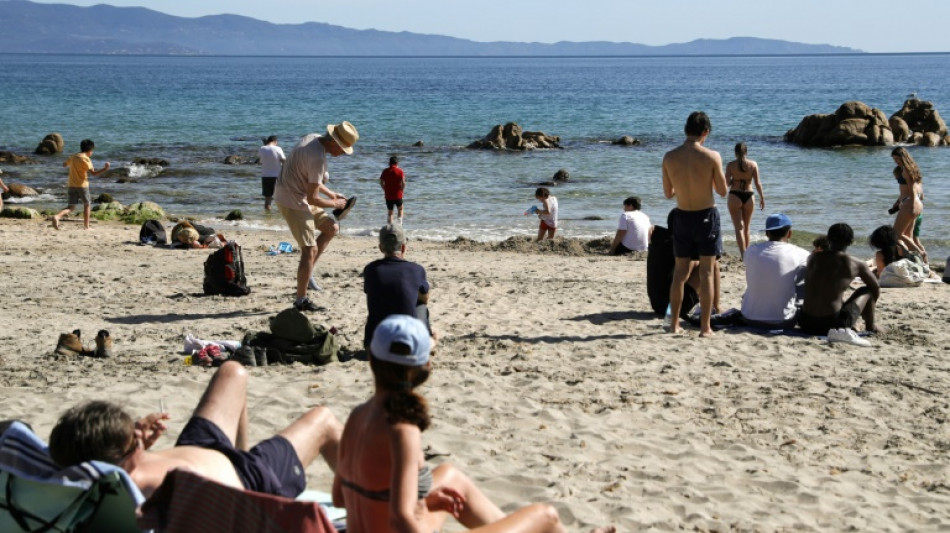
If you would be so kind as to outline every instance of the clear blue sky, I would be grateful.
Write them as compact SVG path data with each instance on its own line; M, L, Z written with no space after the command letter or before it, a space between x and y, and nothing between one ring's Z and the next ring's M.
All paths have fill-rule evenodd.
M891 0L483 0L162 0L39 0L44 3L64 3L86 6L103 3L119 6L141 6L177 16L192 17L228 13L279 23L325 22L357 29L373 29L446 35L480 41L529 41L543 42L599 40L657 45L685 42L700 38L722 38L747 36L852 47L869 52L950 52L946 29L950 19L950 0L920 0L910 3Z

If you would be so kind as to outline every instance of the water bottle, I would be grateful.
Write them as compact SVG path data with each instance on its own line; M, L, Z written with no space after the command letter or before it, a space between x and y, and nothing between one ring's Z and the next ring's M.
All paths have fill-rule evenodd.
M669 328L673 327L672 326L672 315L671 304L668 304L665 314L664 323L664 327Z

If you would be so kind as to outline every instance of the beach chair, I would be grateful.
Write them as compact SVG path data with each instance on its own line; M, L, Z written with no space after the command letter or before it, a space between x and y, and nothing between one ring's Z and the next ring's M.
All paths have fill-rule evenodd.
M105 531L119 533L140 531L136 523L135 510L145 499L125 471L114 465L93 461L63 469L52 461L45 443L24 423L16 421L6 424L0 435L0 532L42 532Z
M336 529L318 503L313 501L302 501L226 486L189 471L175 470L168 474L160 487L142 506L139 524L141 528L151 528L158 532L172 533L239 532L274 533L337 533Z

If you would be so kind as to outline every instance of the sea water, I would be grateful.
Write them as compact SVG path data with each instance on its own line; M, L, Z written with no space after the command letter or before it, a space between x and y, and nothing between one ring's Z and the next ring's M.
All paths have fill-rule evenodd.
M663 197L661 181L662 154L682 142L685 117L694 110L706 110L714 124L707 145L731 160L735 142L747 142L750 157L759 163L767 207L754 213L752 227L758 239L767 214L787 212L799 234L822 234L831 223L846 221L856 229L855 254L871 255L864 240L876 226L894 222L887 210L898 196L889 147L806 149L784 143L783 135L809 113L831 113L844 101L858 100L892 115L912 92L950 117L950 54L759 57L479 58L136 57L114 56L0 55L0 149L29 155L46 133L61 132L67 144L63 155L36 158L37 165L2 166L4 181L26 183L43 193L30 205L42 209L64 205L67 175L60 162L87 137L97 142L93 162L127 168L132 183L117 183L115 177L91 178L91 195L107 192L124 204L150 199L174 214L194 216L226 232L225 213L239 208L245 216L243 227L284 229L280 215L263 211L258 165L224 165L226 155L255 158L262 137L274 134L287 152L302 135L348 119L361 132L355 154L331 160L331 189L361 198L342 226L344 234L369 234L387 220L378 178L390 155L398 155L407 177L405 224L413 238L495 240L537 233L537 217L524 216L525 205L534 202L534 188L564 168L571 180L552 189L560 204L559 236L587 238L613 235L625 196L638 195L653 223L663 224L674 202ZM912 148L911 152L924 173L925 205L922 239L935 259L950 253L950 148ZM494 125L514 121L526 129L560 136L562 149L509 152L469 150L465 146L487 134ZM135 157L159 157L171 162L167 168L131 166ZM734 238L724 199L719 200L726 240ZM640 146L623 147L610 144L625 134L641 140Z

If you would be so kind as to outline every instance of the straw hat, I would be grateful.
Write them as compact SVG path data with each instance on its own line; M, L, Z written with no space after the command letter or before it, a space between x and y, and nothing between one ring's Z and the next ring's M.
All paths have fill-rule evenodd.
M332 139L337 143L346 154L353 154L353 146L359 138L359 135L356 128L349 121L344 121L338 125L328 125L327 130Z

